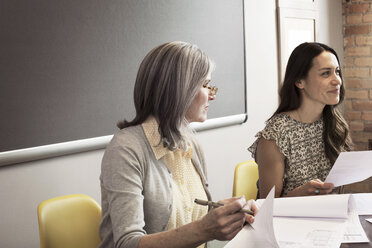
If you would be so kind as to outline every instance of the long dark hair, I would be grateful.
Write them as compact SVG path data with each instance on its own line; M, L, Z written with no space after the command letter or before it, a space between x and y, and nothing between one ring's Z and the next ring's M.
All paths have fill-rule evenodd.
M116 125L121 129L135 125L142 124L150 116L154 116L159 125L159 129L162 139L161 141L164 147L173 150L179 147L186 148L187 122L185 116L190 105L197 92L206 78L210 69L213 64L207 55L195 45L179 41L175 41L163 44L153 49L146 55L141 64L138 71L134 89L134 103L136 111L136 117L131 121L123 120Z
M283 84L280 90L280 104L273 116L280 113L298 109L301 103L301 96L299 88L295 85L298 81L307 77L309 71L313 65L313 59L324 51L334 54L338 62L340 61L335 50L324 44L315 42L305 42L295 48L289 58L286 70ZM337 106L344 100L345 90L343 82L340 88L340 99L338 104L334 105L326 105L322 112L324 124L323 139L325 147L325 152L327 157L330 161L333 164L341 151L351 151L352 143L349 133L349 127L345 120L337 108ZM342 74L340 71L340 76L342 80Z

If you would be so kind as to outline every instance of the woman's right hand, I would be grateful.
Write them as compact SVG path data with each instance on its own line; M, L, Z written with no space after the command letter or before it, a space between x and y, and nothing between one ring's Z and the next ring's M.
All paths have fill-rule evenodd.
M308 182L303 185L296 188L287 194L286 196L301 196L318 195L322 195L330 193L334 188L334 184L330 183L325 183L318 179L315 179Z
M200 229L208 238L210 240L214 239L221 240L230 240L242 229L247 218L245 213L239 212L247 203L244 197L240 198L231 198L218 202L224 204L224 206L212 209L207 215L203 217L199 223ZM253 204L251 208L256 213L258 208ZM250 222L253 222L253 216L250 217Z

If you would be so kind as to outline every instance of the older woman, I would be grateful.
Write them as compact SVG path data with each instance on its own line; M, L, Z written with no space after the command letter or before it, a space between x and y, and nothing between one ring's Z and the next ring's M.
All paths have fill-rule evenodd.
M239 212L246 204L245 199L232 198L221 201L224 206L208 211L208 207L194 204L194 199L210 199L206 176L204 156L188 127L189 122L202 122L206 120L210 100L214 100L217 88L210 86L212 67L211 60L197 46L182 42L170 42L159 46L150 51L141 63L137 76L134 92L134 101L136 112L135 120L119 122L118 126L121 130L116 134L106 149L102 162L101 178L102 202L102 219L100 230L102 241L100 247L144 248L149 247L202 247L208 241L215 239L228 240L234 237L241 229L245 221L252 222L255 217ZM255 205L252 210L256 211Z

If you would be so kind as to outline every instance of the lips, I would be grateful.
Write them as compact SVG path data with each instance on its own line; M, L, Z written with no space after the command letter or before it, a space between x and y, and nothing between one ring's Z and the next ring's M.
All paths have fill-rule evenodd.
M339 89L334 89L336 90L329 91L327 92L333 94L337 94L338 96L339 92Z

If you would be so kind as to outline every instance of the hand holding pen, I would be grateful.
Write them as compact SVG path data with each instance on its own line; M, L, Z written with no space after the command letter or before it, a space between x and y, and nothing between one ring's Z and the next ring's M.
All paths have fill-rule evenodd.
M240 198L230 198L217 202L219 203L214 202L202 201L197 200L198 204L204 204L212 206L214 208L210 211L199 222L200 226L201 234L206 234L210 239L225 240L229 240L233 238L243 227L246 222L253 223L254 219L253 215L245 213L241 210L247 205L247 203L244 197ZM254 201L250 201L253 214L257 213L258 209L254 203Z

